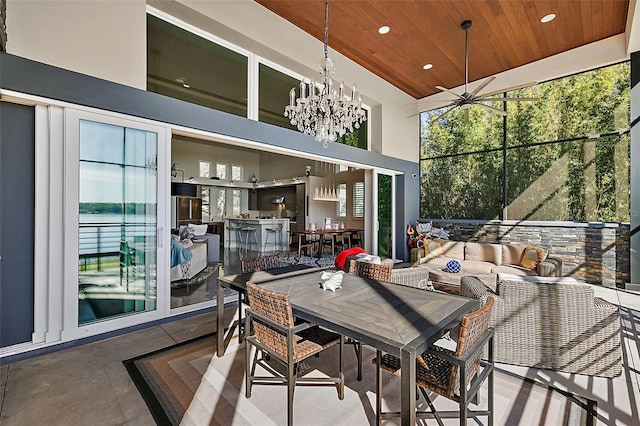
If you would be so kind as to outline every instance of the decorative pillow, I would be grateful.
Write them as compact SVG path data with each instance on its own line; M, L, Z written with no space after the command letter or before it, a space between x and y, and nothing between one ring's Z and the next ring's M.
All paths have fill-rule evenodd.
M185 239L184 234L187 228L187 226L185 225L181 225L179 226L178 235L180 240Z
M442 270L445 272L452 273L456 273L460 272L461 268L461 267L460 263L456 260L452 260L448 262L447 262L446 266Z
M193 229L194 235L195 236L202 236L206 234L208 224L200 224L202 225L194 224L188 224L188 227Z
M195 235L194 230L192 227L188 226L184 232L182 238L183 240L188 239L190 240L194 238Z
M535 270L540 262L544 261L547 257L548 251L543 248L530 246L527 246L523 252L522 257L520 261L520 266L528 269Z
M344 250L337 254L334 262L336 269L343 270L347 267L346 262L348 256L350 256L362 253L367 253L364 249L360 247L355 247L348 249Z

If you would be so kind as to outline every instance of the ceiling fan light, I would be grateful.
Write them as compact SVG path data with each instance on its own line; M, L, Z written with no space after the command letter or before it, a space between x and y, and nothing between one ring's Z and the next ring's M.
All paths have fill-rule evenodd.
M464 103L460 104L460 108L463 109L468 109L472 107L472 103L468 102L470 103Z
M547 23L555 19L556 17L556 15L552 13L550 14L548 14L542 17L541 20L542 23Z
M385 25L383 26L381 26L378 30L379 34L383 35L389 33L390 31L390 27Z

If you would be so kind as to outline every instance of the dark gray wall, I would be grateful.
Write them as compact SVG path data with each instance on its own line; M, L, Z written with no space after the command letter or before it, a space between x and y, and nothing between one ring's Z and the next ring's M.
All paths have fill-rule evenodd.
M33 107L12 104L1 102L0 107L0 347L32 341L34 310L33 301L34 295L34 244L35 116Z
M640 205L640 189L636 189L640 184L640 52L635 52L631 54L631 114L630 118L631 124L631 168L630 172L631 188L631 207L630 217L631 229L631 272L630 283L635 285L633 289L637 289L640 284L640 248Z

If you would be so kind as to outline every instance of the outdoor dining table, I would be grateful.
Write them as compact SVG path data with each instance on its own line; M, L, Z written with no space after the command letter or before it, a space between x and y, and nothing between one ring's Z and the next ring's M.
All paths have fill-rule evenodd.
M400 358L402 371L401 380L401 425L414 425L416 418L416 357L428 348L450 328L461 320L462 315L479 307L477 300L435 291L429 291L365 278L349 274L344 275L341 288L334 292L321 289L321 271L316 268L292 270L284 268L278 277L279 269L250 274L242 274L220 278L220 283L240 291L246 291L246 282L250 280L270 290L288 294L296 317L306 320ZM218 344L224 331L219 308L218 331ZM224 353L224 347L219 347L218 356ZM220 292L218 302L221 303Z

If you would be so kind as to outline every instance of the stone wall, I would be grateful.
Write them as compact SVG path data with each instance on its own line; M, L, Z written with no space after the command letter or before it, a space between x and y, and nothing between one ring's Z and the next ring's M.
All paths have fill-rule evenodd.
M622 288L630 281L630 223L592 223L493 221L468 221L456 220L444 221L433 219L433 226L442 227L452 232L450 239L460 241L489 242L521 242L549 249L549 255L560 258L563 262L562 275L593 284Z

